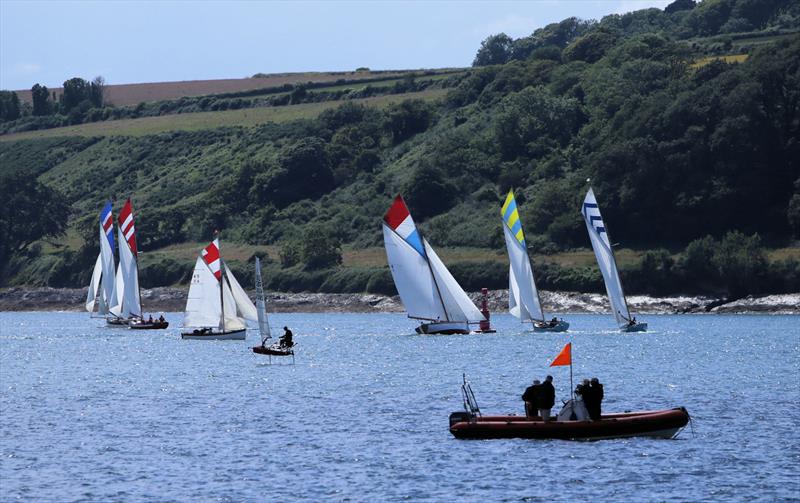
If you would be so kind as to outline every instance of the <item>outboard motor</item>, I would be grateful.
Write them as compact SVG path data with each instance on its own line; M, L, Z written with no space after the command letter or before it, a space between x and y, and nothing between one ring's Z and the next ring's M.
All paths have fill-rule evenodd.
M474 420L475 416L468 412L452 412L449 417L449 424L451 429L455 424L461 422L470 422Z

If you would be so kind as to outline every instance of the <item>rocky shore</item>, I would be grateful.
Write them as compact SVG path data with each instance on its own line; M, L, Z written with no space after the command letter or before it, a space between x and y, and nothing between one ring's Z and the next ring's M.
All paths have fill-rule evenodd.
M749 297L730 301L713 297L691 296L655 297L635 295L627 298L632 311L643 314L652 313L663 314L686 313L753 313L800 314L800 293ZM404 312L399 298L373 294L275 293L270 293L266 299L270 312ZM0 311L79 311L83 309L86 293L86 289L32 288L14 287L0 290ZM549 313L601 313L610 312L605 295L571 292L557 292L541 291L545 311ZM141 290L145 312L173 312L182 311L186 301L187 289L181 288L162 287ZM507 307L507 290L494 290L489 292L489 307L492 312L504 312ZM480 293L469 294L479 304Z

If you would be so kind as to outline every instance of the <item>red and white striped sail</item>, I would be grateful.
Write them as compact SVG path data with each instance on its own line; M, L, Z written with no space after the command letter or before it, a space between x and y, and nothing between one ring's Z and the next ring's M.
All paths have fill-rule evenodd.
M133 214L132 205L129 197L119 214L119 227L122 234L130 249L134 256L138 255Z
M216 239L200 252L204 261L209 268L211 272L218 281L221 279L221 269L219 245L219 240Z

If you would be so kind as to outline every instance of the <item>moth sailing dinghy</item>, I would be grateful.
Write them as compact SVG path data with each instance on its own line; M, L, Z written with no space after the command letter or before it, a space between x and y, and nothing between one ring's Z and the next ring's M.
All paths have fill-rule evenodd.
M184 318L184 331L181 335L183 339L211 340L246 340L246 320L259 321L256 308L221 257L219 240L218 238L202 250L196 262L188 295Z
M383 226L383 233L388 262L398 292L410 318L418 319L424 322L415 331L420 334L466 334L470 332L469 325L485 320L483 315L452 276L427 241L420 234L402 197L398 195L384 217Z
M509 273L509 312L524 323L528 322L532 323L535 332L565 332L569 326L568 322L554 318L547 322L541 305L541 300L534 280L533 271L529 256L516 202L512 191L509 192L501 209L502 225L510 262Z
M85 309L92 314L97 305L97 314L101 317L105 318L109 316L109 308L117 303L115 292L114 253L113 219L111 202L107 202L99 214L99 231L100 251L94 267L85 304Z
M606 226L603 221L600 212L593 190L590 188L583 202L582 213L599 267L603 277L611 307L620 330L624 332L632 332L647 331L647 322L638 322L630 314L621 283L614 254Z
M271 334L266 311L261 270L260 259L256 256L255 264L256 309L261 340L261 345L252 347L254 353L272 356L291 356L294 363L294 353L293 348L282 345L278 342L267 346L267 341L271 340Z

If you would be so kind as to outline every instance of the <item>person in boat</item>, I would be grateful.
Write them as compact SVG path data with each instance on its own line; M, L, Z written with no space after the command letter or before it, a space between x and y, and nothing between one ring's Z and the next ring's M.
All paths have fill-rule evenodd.
M601 420L601 404L604 397L604 392L603 385L599 382L598 378L595 377L590 380L588 400L585 397L584 399L589 415L592 420Z
M534 380L532 385L526 388L522 396L525 406L526 417L533 417L538 414L540 389L541 384L539 380Z
M287 326L284 326L284 335L280 337L279 342L280 346L284 348L291 348L293 345L293 334L291 330L289 330Z
M159 320L157 320L161 323L164 323L165 321L165 319L163 315L164 314L160 315Z
M553 317L553 318L550 322L550 326L553 327L557 326L558 325L558 321L557 317Z
M552 375L548 375L543 383L539 387L538 403L539 413L540 416L544 422L548 422L550 419L550 412L555 403L555 390L552 383L553 379Z
M585 402L587 397L590 393L590 379L583 379L582 383L577 386L575 390L575 394L582 400Z
M150 314L148 319L148 323L153 323L153 321L152 314Z

